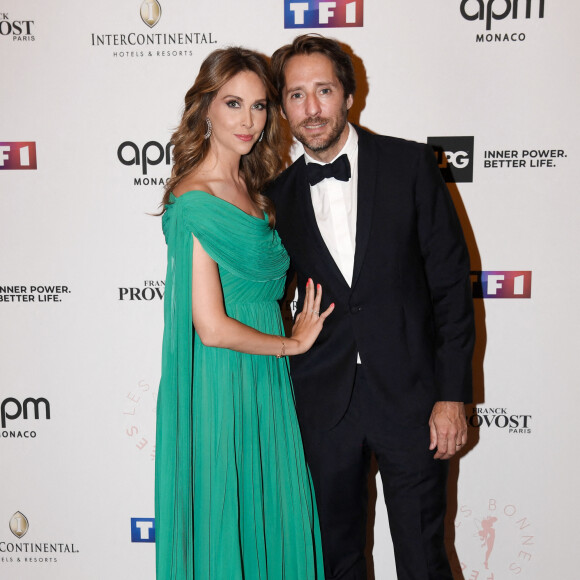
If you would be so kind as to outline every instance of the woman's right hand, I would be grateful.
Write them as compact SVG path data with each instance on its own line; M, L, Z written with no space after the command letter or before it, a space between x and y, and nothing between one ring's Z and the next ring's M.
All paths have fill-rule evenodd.
M325 320L331 314L334 309L334 303L329 306L324 312L320 313L320 307L322 295L322 286L318 284L315 292L315 286L313 280L309 279L306 285L306 293L302 311L296 317L292 330L291 341L296 343L291 350L297 350L294 352L290 352L290 348L287 354L301 354L307 351L311 348L321 331Z

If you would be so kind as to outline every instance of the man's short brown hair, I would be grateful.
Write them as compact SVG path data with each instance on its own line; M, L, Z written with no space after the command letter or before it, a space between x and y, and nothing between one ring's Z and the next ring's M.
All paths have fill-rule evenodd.
M285 85L285 67L291 58L298 55L309 55L315 53L319 53L329 58L332 63L335 73L344 91L345 98L355 93L356 85L354 69L351 57L343 50L338 42L333 39L317 34L305 34L295 38L293 42L276 50L271 59L271 65L274 81L281 102Z

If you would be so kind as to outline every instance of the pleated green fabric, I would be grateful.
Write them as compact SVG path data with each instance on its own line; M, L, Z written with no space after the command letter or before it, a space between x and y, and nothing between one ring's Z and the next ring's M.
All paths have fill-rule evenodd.
M200 191L192 191L172 200L163 216L163 229L169 249L164 304L165 327L163 341L162 373L157 408L156 483L157 580L319 580L324 578L318 518L310 474L305 462L286 359L239 353L231 350L203 346L191 324L191 297L193 233L219 267L227 315L268 334L284 334L278 302L282 295L289 258L276 232L269 227L267 219L252 217L230 203Z

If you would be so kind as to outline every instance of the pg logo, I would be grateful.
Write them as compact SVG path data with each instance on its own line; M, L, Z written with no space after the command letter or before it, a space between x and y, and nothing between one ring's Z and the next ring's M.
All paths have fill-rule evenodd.
M363 27L363 8L364 0L336 0L332 1L316 0L301 1L297 0L284 0L284 28L328 28Z
M461 136L459 137L428 137L427 142L433 147L437 161L443 177L446 183L473 182L473 165L474 137L469 137Z

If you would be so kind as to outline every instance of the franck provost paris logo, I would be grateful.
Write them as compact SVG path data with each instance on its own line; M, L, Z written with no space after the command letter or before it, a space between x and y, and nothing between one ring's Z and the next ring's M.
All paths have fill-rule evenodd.
M532 433L532 422L533 418L531 414L525 414L518 410L510 409L503 407L488 406L484 407L473 406L469 406L466 417L468 426L475 429L493 430L498 432L517 435L527 435Z
M144 280L142 286L126 287L119 287L119 301L143 301L148 302L158 300L163 300L164 296L165 284L164 280Z
M4 38L10 38L15 42L26 42L35 41L34 30L35 21L18 17L16 19L12 18L10 14L5 12L0 12L0 40Z
M332 1L312 0L302 2L294 0L284 0L284 28L328 28L363 27L363 12L364 0L336 0Z

